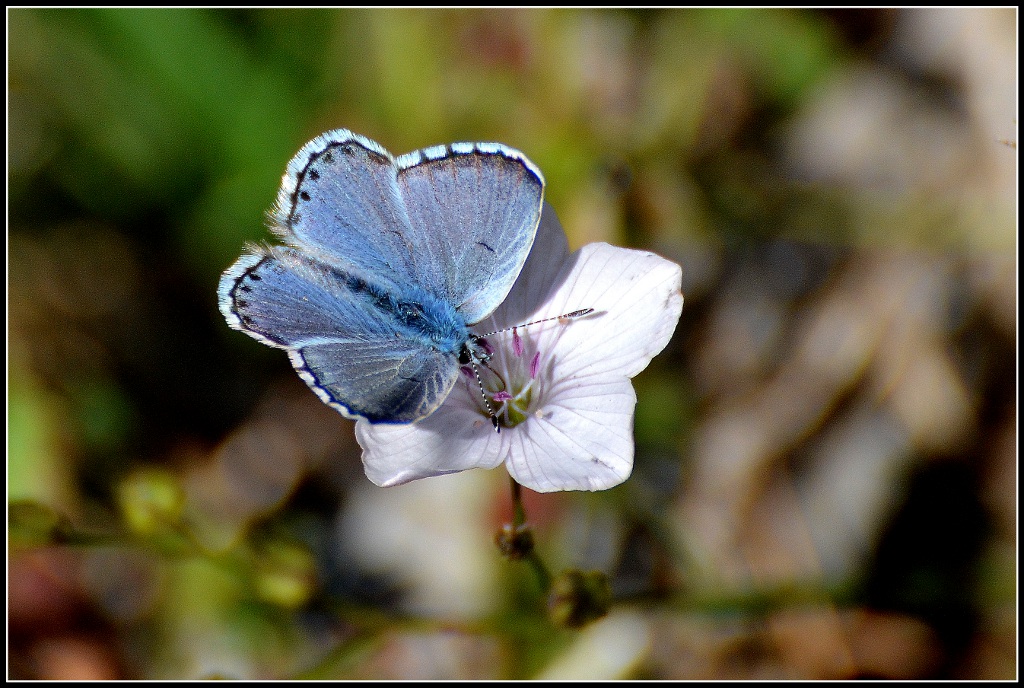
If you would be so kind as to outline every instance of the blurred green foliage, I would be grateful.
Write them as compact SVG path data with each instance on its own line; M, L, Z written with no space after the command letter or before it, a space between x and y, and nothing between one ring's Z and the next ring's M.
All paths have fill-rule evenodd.
M9 538L17 545L44 545L66 535L62 512L89 531L160 556L108 568L110 590L132 590L138 606L131 619L85 617L82 634L118 633L121 659L111 677L355 676L395 629L414 635L445 629L509 639L488 676L530 677L573 641L567 632L550 628L528 574L504 569L502 608L477 622L429 625L398 611L401 588L384 579L329 578L331 519L346 490L316 477L285 490L280 513L265 506L230 553L208 551L192 533L181 474L215 455L227 436L248 422L273 381L295 378L284 357L229 331L216 309L216 278L248 242L269 241L264 221L288 159L311 137L342 126L374 139L396 154L452 140L499 141L521 149L540 167L573 247L600 240L655 250L683 263L687 300L675 342L638 379L636 481L617 495L596 495L588 520L608 519L641 546L622 555L612 591L632 590L629 575L651 581L652 600L679 583L660 557L679 550L654 512L678 497L692 439L714 397L689 366L703 331L714 327L716 300L739 280L751 293L777 296L791 323L804 323L803 300L831 278L840 252L865 245L937 251L1008 250L1015 240L1005 204L967 188L870 188L835 180L799 180L781 153L790 120L858 67L897 58L872 53L893 30L891 13L789 10L358 10L37 9L8 9L8 224L9 228L8 493L9 505ZM16 623L12 664L18 677L38 677L31 652L37 626ZM992 334L970 351L983 392L989 367L1005 360L1001 335ZM810 242L815 247L784 261L763 247L780 238ZM935 567L918 572L894 606L932 589ZM1005 592L1005 556L988 552L988 587ZM761 366L778 361L787 339L770 339ZM190 665L189 645L208 649L209 666ZM274 430L286 456L299 455L288 432ZM164 592L147 604L147 584ZM790 600L784 590L767 608Z

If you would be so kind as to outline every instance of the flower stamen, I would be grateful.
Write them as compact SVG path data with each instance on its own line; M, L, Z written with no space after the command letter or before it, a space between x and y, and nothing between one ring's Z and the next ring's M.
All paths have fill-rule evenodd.
M462 370L470 382L475 381L483 401L481 412L489 416L496 429L500 431L499 420L501 425L510 428L522 423L535 411L540 414L539 404L535 403L534 386L541 368L541 351L535 350L527 365L523 356L531 346L520 333L520 329L530 326L556 322L564 326L573 320L591 314L595 309L586 308L479 335L473 335L472 339L477 348L463 360L473 366L464 366ZM510 355L495 356L496 349L486 338L509 331L512 335ZM480 373L481 368L486 372L482 377Z

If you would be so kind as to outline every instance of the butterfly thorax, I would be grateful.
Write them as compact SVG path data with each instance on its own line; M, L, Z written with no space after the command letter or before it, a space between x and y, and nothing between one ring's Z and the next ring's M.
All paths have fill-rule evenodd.
M440 352L458 355L470 334L462 316L448 303L417 287L406 287L402 298L398 298L392 291L373 282L348 274L346 278L353 290L372 301L373 307L394 315L393 323L398 326L399 334L402 338L423 343Z
M400 322L413 333L430 341L433 348L441 352L458 354L469 337L469 332L462 317L451 305L424 292L418 299L396 301L395 310Z

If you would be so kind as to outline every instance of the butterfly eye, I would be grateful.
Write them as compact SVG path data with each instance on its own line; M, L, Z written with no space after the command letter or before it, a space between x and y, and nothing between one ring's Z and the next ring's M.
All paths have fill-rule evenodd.
M464 365L468 363L472 360L481 363L485 364L490 360L493 349L486 339L478 335L470 335L470 337L464 345L460 356L460 362ZM464 362L461 361L463 354L468 359Z

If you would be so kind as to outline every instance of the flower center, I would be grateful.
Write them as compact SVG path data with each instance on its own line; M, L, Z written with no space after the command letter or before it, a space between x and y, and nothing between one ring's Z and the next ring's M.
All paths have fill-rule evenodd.
M511 348L503 347L495 349L489 340L479 340L488 352L494 351L487 361L477 361L479 384L471 366L463 366L462 371L480 412L489 417L493 413L502 427L511 428L525 421L539 407L540 385L538 378L542 353L528 339L525 343L517 328L511 330ZM486 408L485 397L491 408Z

